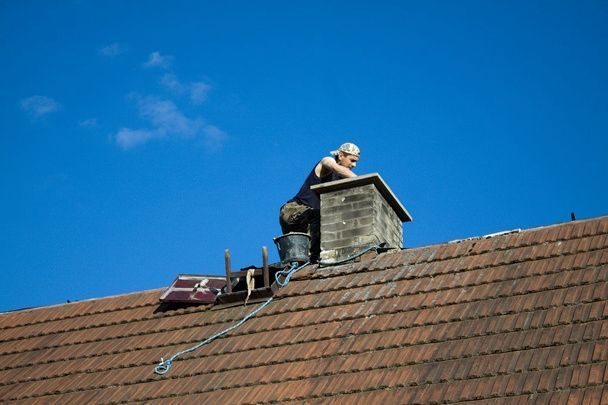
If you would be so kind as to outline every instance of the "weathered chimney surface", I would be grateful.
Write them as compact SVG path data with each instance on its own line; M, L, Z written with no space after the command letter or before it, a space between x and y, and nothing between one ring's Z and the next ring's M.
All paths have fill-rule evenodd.
M386 242L389 247L399 248L403 247L403 236L402 223L413 220L411 216L377 172L366 175L315 185L310 188L320 195L321 205L321 260L334 260L349 256L367 247L381 243Z

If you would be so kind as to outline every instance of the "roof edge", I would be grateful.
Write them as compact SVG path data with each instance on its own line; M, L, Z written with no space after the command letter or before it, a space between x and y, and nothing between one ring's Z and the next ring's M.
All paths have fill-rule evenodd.
M608 220L608 215L601 216L583 219L578 219L575 221L569 221L530 228L500 231L489 234L460 239L458 240L447 241L404 249L410 250L425 249L438 246L464 242L479 239L497 237L507 235L517 231L518 233L537 231L543 229L569 225L575 223L581 223L602 220ZM0 316L10 314L17 312L36 311L34 310L53 308L68 305L79 304L85 302L98 301L137 294L158 292L160 297L161 293L166 290L167 286L162 287L132 292L80 300L72 302L16 309L0 312Z
M80 300L76 300L69 302L55 304L45 305L30 307L21 308L10 310L0 312L0 316L8 314L13 314L17 312L21 312L32 311L40 309L45 309L59 307L61 306L78 304L86 302L98 301L108 299L127 296L136 294L140 294L150 292L158 291L160 292L166 290L167 287L160 287L151 289L118 294L99 297L89 298Z
M546 225L529 228L519 228L494 232L487 234L462 238L449 241L444 241L427 245L419 246L406 249L408 250L421 249L445 245L458 243L475 240L492 238L495 237L503 236L515 233L520 233L536 231L543 229L569 225L575 223L581 223L602 220L608 220L608 215L603 215L601 216L583 219L578 219L574 221L568 221Z

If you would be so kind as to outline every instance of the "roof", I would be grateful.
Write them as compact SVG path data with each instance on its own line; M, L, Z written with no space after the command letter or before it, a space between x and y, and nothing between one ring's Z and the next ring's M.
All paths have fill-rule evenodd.
M238 321L260 304L226 307L197 306L164 311L158 301L163 289L64 305L0 314L0 400L24 403L175 403L212 401L216 403L266 403L292 401L333 403L368 402L428 403L493 400L501 403L528 400L586 403L608 403L608 305L608 216L491 237L385 253L354 263L324 268L309 266L297 273L287 287L280 289L271 303L239 328L176 361L170 372L162 377L152 372L159 360L191 346Z

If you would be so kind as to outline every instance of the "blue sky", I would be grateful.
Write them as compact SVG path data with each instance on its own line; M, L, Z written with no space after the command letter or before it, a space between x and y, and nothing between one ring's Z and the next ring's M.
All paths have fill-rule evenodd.
M0 6L0 176L3 196L0 201L2 310L53 304L167 286L178 273L223 274L223 249L231 248L234 268L260 263L260 246L268 245L272 260L278 259L271 238L279 235L278 208L295 193L314 164L344 141L356 142L363 152L357 173L379 172L415 219L404 226L406 247L415 247L511 229L535 227L568 221L573 210L580 219L608 214L608 168L608 2L510 1L352 2L63 1L1 1Z

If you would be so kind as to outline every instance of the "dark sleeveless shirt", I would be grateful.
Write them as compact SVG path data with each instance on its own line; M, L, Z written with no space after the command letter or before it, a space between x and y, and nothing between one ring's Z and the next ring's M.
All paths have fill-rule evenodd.
M304 183L295 197L287 202L295 201L315 209L320 209L320 201L319 196L310 189L310 186L340 179L342 178L333 172L321 178L315 174L315 169L319 162L317 162L307 177Z

